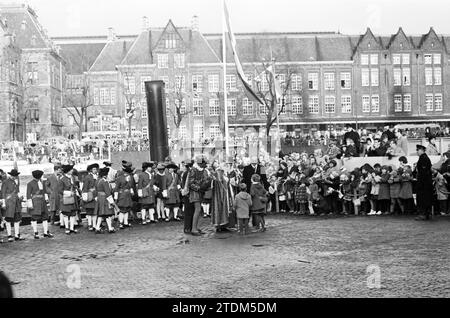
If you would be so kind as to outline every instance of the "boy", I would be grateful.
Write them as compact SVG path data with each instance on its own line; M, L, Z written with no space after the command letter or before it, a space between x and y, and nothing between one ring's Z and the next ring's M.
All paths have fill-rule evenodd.
M257 229L258 229L262 232L266 231L264 215L266 210L266 205L268 201L267 192L264 188L261 183L261 176L254 174L251 179L252 182L250 190L250 194L252 198L252 203L251 212L253 216L255 221L254 223Z
M240 192L236 196L234 203L234 207L238 221L238 227L240 235L247 235L249 230L248 229L249 220L250 216L250 209L252 206L252 197L247 192L247 185L243 183L239 185Z

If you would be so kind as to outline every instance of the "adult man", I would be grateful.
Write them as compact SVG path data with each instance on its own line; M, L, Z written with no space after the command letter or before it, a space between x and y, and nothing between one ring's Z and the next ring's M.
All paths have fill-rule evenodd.
M256 174L260 176L261 177L261 181L263 185L267 190L269 186L266 175L262 173L263 171L262 167L259 163L258 165L258 160L256 156L255 156L251 158L251 162L250 165L245 167L243 171L243 181L247 186L247 191L251 191L250 190L252 183L251 179L254 174Z
M433 182L432 177L431 162L426 152L426 148L421 145L417 145L417 153L419 157L415 170L417 182L416 184L417 198L417 205L418 211L421 215L415 220L429 220L433 201Z
M347 132L344 135L344 139L346 142L348 138L349 139L353 140L355 146L358 154L360 153L360 137L358 133L354 130L351 124L347 124L346 127Z
M183 207L184 221L184 234L192 234L192 230L193 218L195 208L194 204L190 203L189 196L189 178L190 170L193 166L194 162L188 162L184 164L184 169L182 166L183 171L181 177L181 185L182 191L181 191Z
M395 135L393 131L393 126L391 125L389 125L384 127L385 129L381 137L381 140L384 140L386 137L388 142L389 141L395 138Z
M207 172L205 168L207 164L203 156L198 156L195 161L193 166L189 173L188 177L189 199L190 203L194 205L194 212L192 226L192 230L191 234L195 236L200 235L205 233L198 228L200 218L201 208L201 204L203 200L204 193L208 190L210 186L212 181Z
M49 210L50 212L51 224L56 224L55 220L59 219L60 228L64 228L64 223L63 216L60 212L60 201L61 201L59 188L62 186L60 181L62 174L62 169L60 164L54 164L54 173L47 178L45 186L47 193L49 196L49 201L50 205Z
M386 155L390 157L397 157L406 156L406 155L402 148L400 148L394 138L393 140L390 140L390 145L386 152Z
M21 200L22 202L23 197L19 196L19 181L18 177L20 174L15 168L8 173L11 176L2 183L1 194L2 204L5 208L5 214L6 226L8 238L8 242L16 241L20 241L24 240L20 235L20 223L22 219L21 213L22 209ZM14 224L15 237L12 237L11 224Z
M53 238L53 235L49 232L48 227L48 213L47 204L48 194L46 193L45 186L41 179L44 173L43 171L37 170L32 172L33 179L27 185L27 205L29 213L32 219L31 224L34 231L34 239L40 239L39 234L37 228L38 222L42 221L43 228L44 232L44 237L49 238Z
M87 167L88 174L84 177L82 192L82 204L86 212L88 223L88 230L93 232L96 225L97 219L95 212L96 200L97 195L95 191L97 179L98 179L98 169L100 168L98 164L92 164Z
M426 154L429 156L439 156L440 154L437 148L436 144L436 140L435 136L430 136L429 139L429 143L427 147L426 148Z
M395 135L397 139L397 146L401 148L406 156L408 156L408 142L406 134L405 133L404 135L402 130L397 130L395 134Z

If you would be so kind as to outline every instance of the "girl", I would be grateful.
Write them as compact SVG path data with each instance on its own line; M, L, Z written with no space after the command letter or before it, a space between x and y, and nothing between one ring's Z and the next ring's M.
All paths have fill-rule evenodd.
M370 175L369 179L371 182L370 202L371 206L371 212L367 215L381 215L381 211L376 212L379 207L378 202L378 198L380 187L380 180L381 182L380 172L375 171Z
M266 232L265 220L264 216L266 212L266 205L268 200L267 196L267 192L264 188L261 183L261 176L254 174L251 179L252 183L250 191L250 194L252 198L252 202L251 213L255 219L255 224L257 229L258 229L262 232Z
M347 174L342 174L340 177L341 184L340 185L340 196L342 196L343 214L346 215L350 214L355 211L353 211L353 194L351 181L348 176Z
M403 173L403 169L399 167L399 171L395 170L392 171L388 182L390 186L390 193L391 201L390 210L390 214L394 214L396 205L397 203L403 215L404 213L404 207L399 197L400 193L401 185L401 180L399 174L401 175Z
M434 184L439 205L440 213L441 215L445 215L447 210L447 204L448 196L447 183L443 175L436 170L434 170L435 177L434 178Z
M297 214L304 215L307 213L308 209L308 189L305 180L305 178L301 178L299 174L297 177L298 180L296 185L295 186L295 202Z
M404 168L403 172L400 176L400 185L399 199L401 200L404 207L404 211L407 213L413 212L414 206L413 186L412 183L413 179L411 166L407 165L408 166L404 166Z
M390 176L390 167L386 166L382 166L381 171L380 181L380 185L378 197L379 211L382 213L377 213L377 215L381 215L387 213L388 213L389 209L390 201L390 190L389 181L388 183Z

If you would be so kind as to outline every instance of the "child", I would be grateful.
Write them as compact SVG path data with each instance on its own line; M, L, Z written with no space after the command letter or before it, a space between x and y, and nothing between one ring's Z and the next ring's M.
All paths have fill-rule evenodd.
M353 194L352 190L351 181L348 176L347 174L342 174L340 177L341 184L340 187L340 195L342 200L343 210L343 214L346 215L351 214L353 207L352 209L353 204L352 199L353 201Z
M246 184L240 184L239 186L240 192L236 196L234 202L234 207L238 221L238 227L240 235L247 235L249 231L248 227L250 215L250 209L252 205L252 197L246 192L247 188Z
M404 207L399 197L400 193L401 186L401 182L399 174L403 174L403 169L399 167L399 170L393 170L389 179L388 182L390 186L390 193L391 201L390 210L390 214L394 214L396 203L400 207L401 213L404 214Z
M250 194L252 198L252 202L251 213L254 218L254 223L257 229L258 229L262 232L266 231L264 215L266 210L266 205L268 201L267 192L264 188L261 183L261 176L254 174L251 179L252 183L250 190Z
M404 166L404 168L403 172L400 176L401 185L399 195L399 199L401 200L404 207L404 211L408 213L413 211L414 207L413 187L412 182L413 179L411 166L406 165L408 166Z
M370 202L371 204L371 211L368 215L372 216L375 215L381 215L381 211L377 212L378 204L378 198L380 186L380 179L381 181L380 172L375 171L370 175L369 179L371 182Z
M434 169L433 170L433 171L435 175L434 180L434 184L437 196L437 199L439 203L440 214L445 216L447 209L447 205L448 195L447 184L445 179L442 174L438 171Z
M296 181L296 177L297 173L294 171L292 172L291 172L287 179L285 183L286 196L286 200L288 211L289 212L295 214L299 211L295 208L295 196L294 196Z
M300 174L298 177L297 175L298 182L295 187L295 202L297 214L304 215L307 213L308 205L308 190L306 185L305 178L300 178Z
M338 192L339 188L339 173L335 171L332 171L329 176L329 177L324 180L325 187L324 188L324 193L327 203L329 211L329 215L334 215L335 213L339 213L339 204L338 206L339 200Z
M269 184L269 196L270 204L269 204L271 208L269 211L273 213L274 212L280 212L278 211L277 210L277 197L276 199L277 191L277 179L275 175L273 175L270 177Z
M309 207L310 215L315 215L314 206L318 206L317 205L320 199L320 195L319 193L320 189L318 185L316 183L316 179L314 178L309 178L309 185L308 190L309 198L308 203Z
M390 170L391 168L387 166L383 166L381 169L381 175L379 192L378 197L379 212L381 211L381 213L377 213L379 215L383 214L387 214L389 210L390 200L390 184L389 186Z

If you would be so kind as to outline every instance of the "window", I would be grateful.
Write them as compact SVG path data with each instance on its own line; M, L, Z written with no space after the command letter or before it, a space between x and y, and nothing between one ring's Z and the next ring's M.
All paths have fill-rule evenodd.
M431 65L433 61L433 55L431 54L425 54L424 57L424 63L427 65Z
M247 80L250 85L250 87L253 87L253 75L251 74L245 74L245 76Z
M175 76L176 90L178 91L185 92L185 76L181 75L177 75Z
M335 113L335 97L333 96L325 96L325 113Z
M371 111L376 113L379 112L379 96L377 95L372 95L372 109Z
M350 113L352 112L352 108L351 97L350 95L343 95L345 96L341 96L341 109L342 113Z
M143 127L142 129L142 133L144 138L148 138L149 137L148 128L149 127Z
M175 100L175 105L178 110L179 107L181 115L186 113L186 100L184 99L182 100L181 105L180 107L180 100L178 99Z
M402 64L405 65L410 65L410 54L402 54Z
M309 73L308 76L308 86L309 90L318 90L318 73Z
M412 107L411 104L412 106L411 99L411 95L404 95L403 98L403 107L405 112L410 112L412 108L410 107Z
M193 102L193 115L196 116L202 116L204 115L203 106L203 100L199 99L194 99Z
M344 89L351 89L352 84L351 83L351 73L347 72L343 73L341 73L341 88Z
M263 92L268 92L269 90L269 83L266 76L264 76L262 80L260 82L260 90Z
M394 71L394 86L401 86L402 84L402 70L399 68L395 68Z
M393 54L392 59L394 65L400 65L401 63L401 54Z
M236 116L236 99L228 99L227 101L228 111L228 115L231 116Z
M180 69L185 68L185 54L183 53L176 53L178 54L174 54L174 68Z
M433 54L433 63L436 65L440 65L441 63L441 54Z
M165 85L165 88L168 89L169 87L169 77L167 76L161 76L161 81L163 81Z
M172 49L177 47L177 39L176 34L172 33L171 33L167 35L165 41L165 48L168 49Z
M111 105L115 105L116 103L116 88L112 87L111 89L110 87L110 99Z
M286 75L284 74L279 74L277 75L276 76L276 77L279 83L281 88L285 88L286 84Z
M214 116L219 116L220 109L219 106L219 99L210 99L209 102L209 113L211 117Z
M158 68L161 69L167 69L168 67L168 54L157 54Z
M433 98L434 98L433 94L426 94L425 105L426 103L426 111L433 111Z
M38 84L38 69L37 71L38 63L36 62L28 62L27 65L27 80L31 85L35 85Z
M141 93L144 94L146 93L145 88L145 82L148 82L152 80L152 77L150 76L141 76L140 81L141 79Z
M218 124L211 124L209 127L209 134L210 138L217 138L221 136L221 132L220 127Z
M370 86L370 70L368 69L362 69L361 72L362 85L363 87L367 87Z
M178 138L183 140L187 139L187 130L185 125L180 125L178 133Z
M403 85L406 86L410 86L411 82L410 81L410 68L403 68Z
M318 114L319 112L319 97L314 95L309 97L309 103L308 107L310 115L311 114Z
M431 68L425 68L425 82L426 86L432 86L433 84L433 69Z
M246 116L253 115L253 102L249 101L248 98L244 98L243 101L243 105L242 107L243 111L243 115Z
M266 105L262 104L261 105L260 103L259 108L260 115L267 115L268 112L267 107Z
M208 84L209 92L219 92L219 75L213 74L215 75L208 75Z
M379 87L379 70L376 68L372 69L371 70L371 86L377 87L378 85Z
M99 90L98 88L94 88L94 105L99 105Z
M293 91L301 91L302 89L302 76L298 74L292 74L291 77L291 87Z
M325 73L324 76L324 82L325 90L334 90L335 88L335 73Z
M148 117L147 107L142 107L141 110L141 115L142 119L147 119Z
M237 90L236 85L236 76L234 75L227 75L226 80L226 89L229 91L235 91Z
M442 85L442 71L440 67L435 67L434 70L434 85Z
M366 113L370 112L370 96L366 95L365 94L362 98L362 111Z
M443 99L442 94L435 94L434 103L435 112L436 111L442 111L443 109Z
M132 95L136 93L135 90L135 80L134 76L125 76L124 81L125 90L125 94L132 94Z
M292 113L298 115L303 114L303 106L302 97L300 96L296 96L292 98Z
M361 57L361 65L369 65L369 55L367 54L362 54Z
M203 88L203 76L201 75L193 75L192 78L192 88L193 92L198 92L198 93L202 92Z
M107 88L101 88L100 91L100 105L110 105L110 90Z
M394 95L394 106L395 112L402 112L403 109L402 104L402 95Z
M373 65L378 65L378 54L371 54L370 57L370 64Z
M194 126L194 138L196 141L200 140L204 138L204 130L203 123L196 123Z

